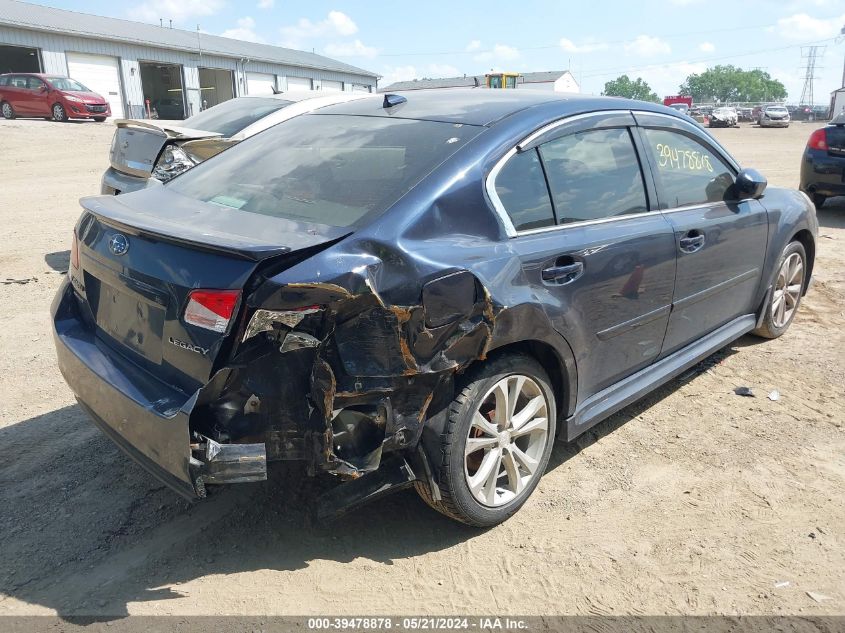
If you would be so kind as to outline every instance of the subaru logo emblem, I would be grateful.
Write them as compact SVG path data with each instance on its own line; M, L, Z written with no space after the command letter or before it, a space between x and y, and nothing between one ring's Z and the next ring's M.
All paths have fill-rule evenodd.
M129 249L129 241L123 234L114 234L109 241L109 250L115 255L120 256L125 254Z

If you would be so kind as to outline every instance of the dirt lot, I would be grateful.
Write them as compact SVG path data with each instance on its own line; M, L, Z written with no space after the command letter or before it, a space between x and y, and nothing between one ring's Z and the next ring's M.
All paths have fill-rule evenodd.
M113 128L106 124L59 124L41 121L1 121L0 126L0 279L30 279L26 284L0 284L0 614L497 614L844 614L845 603L845 200L822 210L815 283L788 335L770 343L747 337L709 359L696 375L680 379L609 419L573 446L557 445L549 471L524 509L506 524L483 532L459 526L431 511L410 491L372 505L327 528L306 528L302 490L272 483L233 488L190 507L128 460L86 420L57 371L48 321L49 306L67 266L71 229L79 213L78 197L97 192ZM744 127L716 132L742 163L767 173L772 185L796 186L800 153L812 127L796 123L787 130ZM757 398L735 396L736 386L752 386ZM781 392L778 402L765 398L773 388ZM817 603L807 591L829 597Z

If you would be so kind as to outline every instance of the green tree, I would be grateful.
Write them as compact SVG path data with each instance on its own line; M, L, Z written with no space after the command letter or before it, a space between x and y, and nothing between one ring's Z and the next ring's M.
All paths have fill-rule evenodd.
M622 75L616 79L606 82L604 88L603 95L610 96L614 96L645 101L655 102L659 101L657 94L651 88L641 77L633 81L626 75Z
M724 101L739 102L766 101L782 100L786 98L787 92L783 84L779 81L774 79L765 71L758 69L746 71L731 65L718 65L699 74L691 74L680 87L679 92L683 95L692 96L695 101Z

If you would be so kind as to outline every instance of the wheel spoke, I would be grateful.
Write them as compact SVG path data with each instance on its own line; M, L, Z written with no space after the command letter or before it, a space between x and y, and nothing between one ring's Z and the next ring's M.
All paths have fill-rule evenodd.
M508 383L509 387L508 392L508 408L506 421L507 425L505 428L511 427L511 422L515 413L515 409L521 393L526 381L526 376L519 375L508 379Z
M484 437L480 438L468 438L466 444L465 455L468 456L480 450L495 447L498 443L498 439L494 437Z
M514 443L510 445L509 450L517 462L519 464L526 470L529 475L533 475L537 469L539 461L531 457L524 452Z
M544 432L548 430L548 419L545 417L537 417L532 419L518 429L511 432L511 437L516 438L531 434L540 431Z
M485 454L477 471L468 481L469 487L475 496L486 501L493 501L495 498L495 488L499 470L501 465L501 449L495 448ZM491 488L493 496L491 500L490 492Z
M528 402L522 410L511 418L511 428L514 430L518 430L536 415L539 410L545 406L545 399L543 395L539 395L528 401Z
M489 436L497 437L498 430L496 426L492 423L482 414L477 410L473 417L472 424L472 428L476 429Z
M799 257L798 263L795 267L788 279L789 285L796 283L796 280L800 284L803 280L803 266Z
M501 381L495 386L493 393L495 400L495 421L498 429L502 429L506 428L508 420L508 413L510 409L509 399L509 395L506 381Z
M523 477L520 472L519 465L510 450L504 450L502 457L502 461L504 465L508 481L510 491L515 494L519 494L523 490L524 486Z

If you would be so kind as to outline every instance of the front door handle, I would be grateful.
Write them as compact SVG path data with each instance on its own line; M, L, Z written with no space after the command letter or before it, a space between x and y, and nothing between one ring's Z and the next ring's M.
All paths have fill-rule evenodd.
M542 270L541 275L543 281L553 281L560 284L571 282L583 273L584 267L583 262L576 261L572 263L557 265Z
M705 236L700 230L692 230L679 240L679 248L682 252L691 253L698 251L705 245Z

